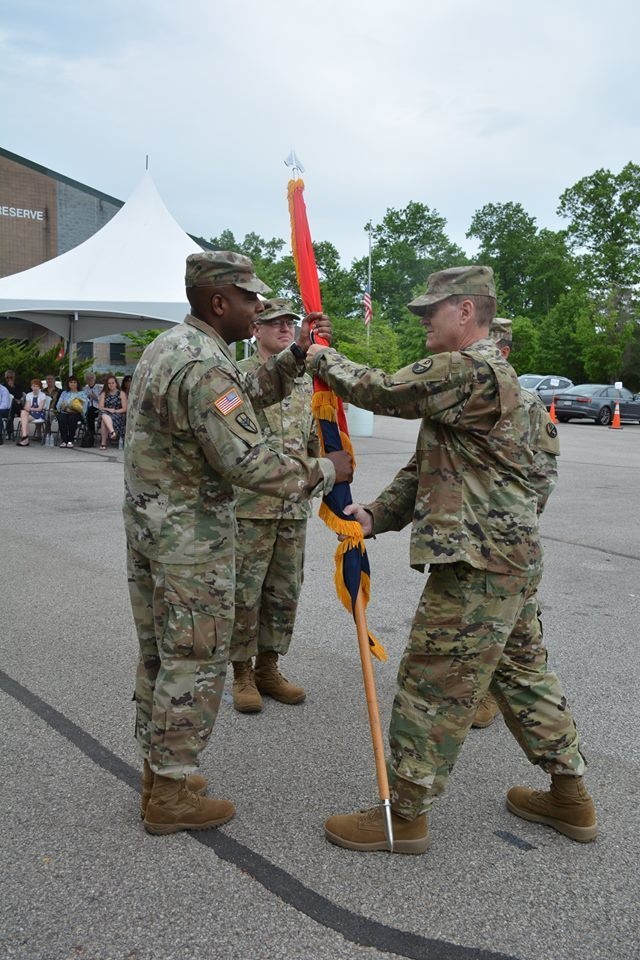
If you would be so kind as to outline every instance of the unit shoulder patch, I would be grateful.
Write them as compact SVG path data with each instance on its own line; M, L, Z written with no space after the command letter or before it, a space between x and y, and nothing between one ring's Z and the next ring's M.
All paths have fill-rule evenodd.
M549 437L553 439L557 437L558 433L556 426L552 422L546 423L546 431Z
M246 431L254 434L258 434L258 428L257 426L246 413L242 412L236 415L236 422Z
M427 358L423 360L415 363L414 363L412 367L412 372L418 375L426 373L433 365L433 358Z

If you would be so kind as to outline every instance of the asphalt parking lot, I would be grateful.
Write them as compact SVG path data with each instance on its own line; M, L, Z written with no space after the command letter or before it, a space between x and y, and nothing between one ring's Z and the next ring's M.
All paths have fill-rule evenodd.
M295 708L268 701L263 714L242 717L231 709L230 680L202 767L213 793L235 801L237 817L221 830L154 838L144 832L138 814L139 763L133 739L132 684L136 647L124 569L124 538L121 520L122 453L75 449L0 446L2 568L0 702L4 762L0 785L3 819L0 957L13 960L325 960L406 957L434 960L630 960L640 953L640 777L638 624L640 620L640 424L612 430L583 422L559 425L562 448L559 484L541 521L546 560L541 599L550 660L560 675L580 731L602 832L592 845L579 845L544 827L518 820L505 810L504 795L511 785L545 786L545 776L529 765L501 721L469 736L448 788L431 815L432 847L423 857L351 853L326 844L321 824L329 814L374 804L377 791L353 626L332 591L334 539L315 516L310 524L305 582L296 632L285 672L308 690L308 700ZM372 592L368 623L389 649L389 663L375 666L384 727L388 720L396 669L424 578L408 567L408 530L371 542ZM359 462L353 498L369 501L411 456L417 424L376 417L374 436L354 443Z

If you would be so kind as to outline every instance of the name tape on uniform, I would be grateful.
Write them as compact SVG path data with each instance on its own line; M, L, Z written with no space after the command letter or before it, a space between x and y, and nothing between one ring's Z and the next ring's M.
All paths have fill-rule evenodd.
M217 409L225 416L243 404L243 400L234 388L231 388L217 399L214 404Z

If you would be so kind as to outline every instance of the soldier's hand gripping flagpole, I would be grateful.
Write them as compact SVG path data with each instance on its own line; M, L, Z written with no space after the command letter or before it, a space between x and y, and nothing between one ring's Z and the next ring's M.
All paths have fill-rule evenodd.
M369 566L361 525L343 512L344 508L352 503L350 485L346 482L337 484L323 500L319 514L326 524L337 533L341 541L336 552L335 582L338 595L344 606L351 611L355 621L368 711L385 832L389 850L393 850L393 835L389 786L371 655L383 660L387 659L385 650L368 629L365 610L370 588ZM293 167L294 177L288 184L288 193L292 234L292 249L301 296L306 313L322 312L319 281L303 196L304 182L295 176L303 169L293 151L284 163ZM318 423L321 445L324 452L346 449L353 454L347 423L341 401L320 378L314 377L313 411ZM315 338L318 344L328 346L321 338Z

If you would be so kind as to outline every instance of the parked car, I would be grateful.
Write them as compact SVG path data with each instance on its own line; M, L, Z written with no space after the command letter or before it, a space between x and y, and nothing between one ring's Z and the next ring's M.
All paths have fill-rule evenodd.
M546 408L549 409L553 397L573 386L573 381L565 377L555 376L549 375L545 376L536 374L526 374L518 377L521 386L530 391L538 394L545 404Z
M640 397L625 388L618 389L612 385L592 384L582 384L574 386L555 396L555 411L559 422L566 422L572 419L593 419L597 424L606 425L611 424L617 399L619 403L621 420L640 420Z

